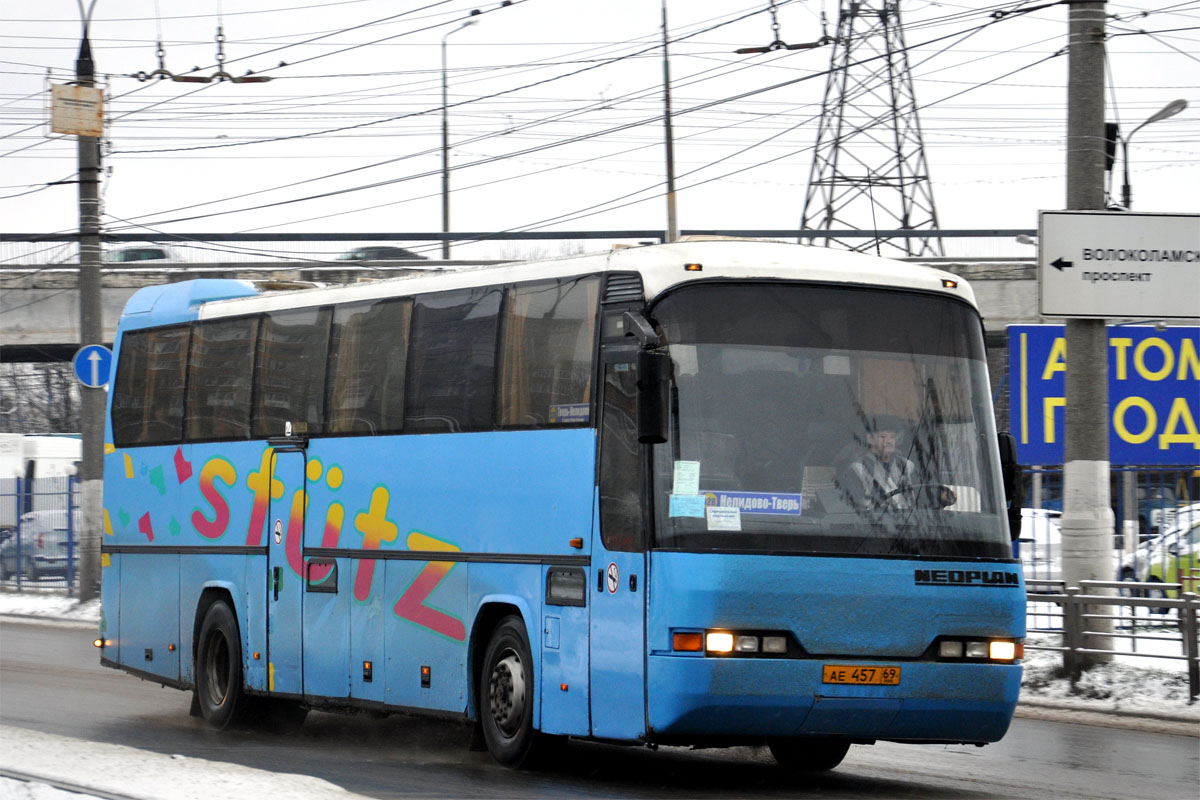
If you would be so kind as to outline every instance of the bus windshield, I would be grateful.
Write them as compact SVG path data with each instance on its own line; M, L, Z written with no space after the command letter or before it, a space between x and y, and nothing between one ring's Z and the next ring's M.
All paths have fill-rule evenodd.
M666 443L654 447L654 547L685 550L963 558L1010 558L982 331L977 313L965 303L934 294L828 285L718 282L686 286L665 297L651 310L673 358L671 433Z

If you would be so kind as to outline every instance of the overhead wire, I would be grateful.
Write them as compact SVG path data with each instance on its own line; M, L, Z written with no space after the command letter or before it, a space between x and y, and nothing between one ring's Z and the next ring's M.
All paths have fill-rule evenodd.
M402 177L384 180L360 186L341 189L249 207L167 220L159 220L154 224L161 225L191 221L198 219L277 207L386 186L438 174L441 170L431 170ZM538 146L527 148L499 156L494 156L459 165L454 169L464 169L504 159L528 154L629 129L653 122L662 117L656 116L651 118L610 127L601 131L581 135ZM690 113L734 100L757 95L813 78L826 76L830 70L826 70L759 88L745 91L733 96L710 101L675 112L673 116ZM906 45L906 50L925 46L958 36L960 31L916 45ZM856 62L855 66L889 56L885 53L869 57ZM998 23L1003 19L994 19L982 24L986 26Z

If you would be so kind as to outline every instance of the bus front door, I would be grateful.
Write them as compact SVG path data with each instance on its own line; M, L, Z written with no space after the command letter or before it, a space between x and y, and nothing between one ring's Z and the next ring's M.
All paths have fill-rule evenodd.
M632 362L606 363L600 449L600 494L599 525L593 536L590 582L590 686L592 735L599 738L630 740L645 734L645 622L646 562L641 505L641 462L635 421L636 373Z
M272 462L272 478L283 485L283 494L280 498L271 497L269 515L270 534L268 560L267 635L268 687L272 693L300 695L303 690L302 655L302 617L303 587L302 544L305 514L305 480L306 458L304 451L299 449L276 449Z

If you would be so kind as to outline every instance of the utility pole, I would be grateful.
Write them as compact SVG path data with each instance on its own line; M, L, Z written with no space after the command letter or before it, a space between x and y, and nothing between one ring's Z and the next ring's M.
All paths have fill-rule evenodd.
M666 172L667 226L667 242L676 242L679 236L677 221L674 164L673 135L671 109L671 81L669 64L667 10L666 0L662 1L663 76L664 86L664 125Z
M1110 502L1107 320L1101 319L1067 319L1066 324L1067 366L1065 378L1064 489L1063 515L1061 519L1063 576L1067 586L1078 586L1081 580L1114 580L1113 552L1114 518ZM1106 137L1104 117L1105 33L1105 2L1075 2L1069 4L1068 130L1067 153L1067 210L1103 210L1105 206L1105 163ZM1112 620L1091 619L1087 628L1092 631L1112 633ZM1088 655L1082 659L1083 668L1110 660L1108 656ZM1089 642L1090 649L1111 649L1111 642L1105 637Z
M441 39L441 103L442 209L442 227L443 237L441 245L441 255L444 260L450 259L450 187L448 97L447 39L453 34L467 27L477 24L478 20L473 18L465 21L457 27L447 32Z
M80 388L82 396L81 412L82 457L79 468L80 493L79 536L80 566L79 598L82 603L98 596L100 581L100 543L102 514L104 412L106 397L105 389L84 387ZM79 228L79 297L81 346L103 343L100 267L101 260L99 190L101 164L98 138L80 135L77 139ZM90 16L95 4L94 0L83 19L83 32L76 64L76 84L92 88L96 83L89 36Z

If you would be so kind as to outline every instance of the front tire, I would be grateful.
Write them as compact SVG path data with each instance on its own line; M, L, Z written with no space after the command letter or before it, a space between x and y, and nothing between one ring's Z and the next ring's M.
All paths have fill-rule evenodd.
M789 771L806 773L828 771L839 765L846 755L850 745L848 741L830 738L819 738L791 737L771 739L768 744L772 755L782 768Z
M540 735L533 725L534 674L533 663L524 623L520 617L510 616L503 619L492 634L486 651L480 676L478 714L487 748L499 765L515 768L531 765L540 747Z
M247 703L244 686L240 636L235 616L225 601L218 601L208 608L201 628L195 663L196 697L201 715L209 724L218 729L226 729L239 718Z

